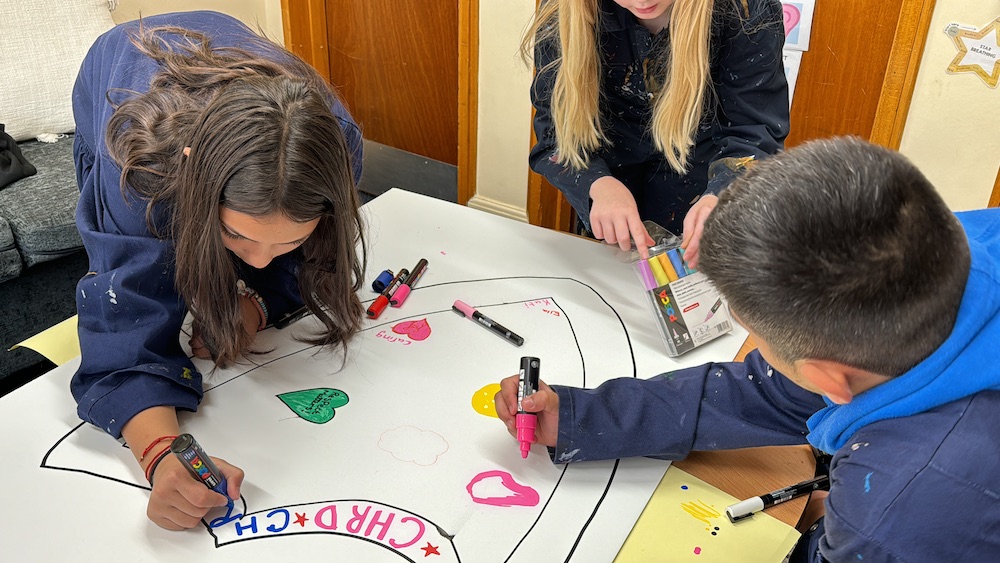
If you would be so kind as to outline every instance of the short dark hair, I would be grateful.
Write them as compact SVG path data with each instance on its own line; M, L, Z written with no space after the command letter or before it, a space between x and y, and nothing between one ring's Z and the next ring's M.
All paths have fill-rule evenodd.
M705 224L698 267L715 283L741 321L764 339L782 360L825 359L888 376L902 374L931 354L951 334L970 268L970 250L961 224L920 171L901 154L850 136L810 142L760 162L726 190Z

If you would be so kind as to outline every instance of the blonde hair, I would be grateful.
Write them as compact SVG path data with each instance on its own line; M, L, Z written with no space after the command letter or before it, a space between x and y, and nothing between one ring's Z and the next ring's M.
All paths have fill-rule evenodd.
M559 51L552 63L538 72L555 69L557 73L550 104L555 129L557 160L578 170L587 166L589 154L607 140L600 123L600 60L598 49L599 0L550 0L539 7L521 43L522 57L531 61L531 52L536 44L558 39ZM665 157L671 168L680 173L685 173L705 104L706 92L710 85L710 43L714 0L674 0L669 25L671 49L668 64L663 66L662 86L656 95L650 122L650 133L656 147Z

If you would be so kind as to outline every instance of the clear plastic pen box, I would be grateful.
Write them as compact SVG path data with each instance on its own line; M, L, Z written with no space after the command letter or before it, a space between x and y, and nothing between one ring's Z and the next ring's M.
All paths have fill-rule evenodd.
M676 357L732 331L732 321L726 302L716 288L703 273L691 269L684 259L679 238L658 226L647 222L647 228L657 245L649 248L649 258L644 260L634 251L632 265L644 290L644 295L653 314L654 320L669 356Z

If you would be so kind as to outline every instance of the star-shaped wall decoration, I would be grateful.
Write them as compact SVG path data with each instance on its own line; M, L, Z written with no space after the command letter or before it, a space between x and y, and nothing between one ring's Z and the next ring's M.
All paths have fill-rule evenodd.
M951 36L959 52L948 67L948 71L953 73L964 72L973 72L994 89L1000 81L1000 44L997 39L1000 34L1000 17L979 30L965 29L955 24L949 25L945 32Z

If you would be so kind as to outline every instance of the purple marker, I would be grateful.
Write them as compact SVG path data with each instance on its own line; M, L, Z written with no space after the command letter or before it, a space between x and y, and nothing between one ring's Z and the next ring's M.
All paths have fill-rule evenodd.
M656 280L651 268L647 260L639 260L638 262L640 276L643 284L646 290L651 290L656 288L657 286Z

